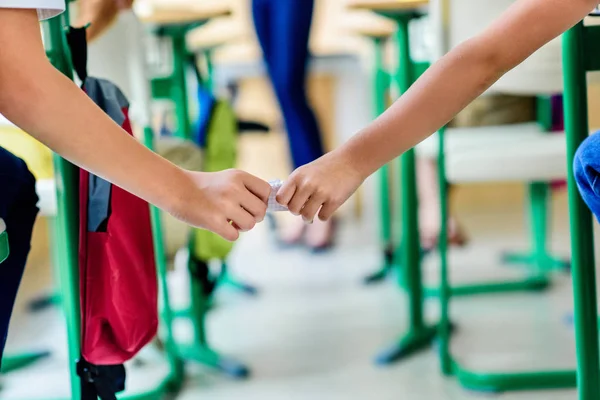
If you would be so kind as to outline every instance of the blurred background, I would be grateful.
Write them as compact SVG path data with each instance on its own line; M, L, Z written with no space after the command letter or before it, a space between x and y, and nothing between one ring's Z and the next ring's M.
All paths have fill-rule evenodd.
M449 0L450 18L440 18L439 1L313 0L257 0L135 0L132 10L102 11L101 0L79 0L71 5L71 20L84 22L85 18L111 21L89 42L89 74L114 81L130 99L132 119L140 138L145 124L153 127L155 151L185 167L201 169L207 165L196 132L208 132L215 115L204 112L211 102L225 102L236 116L235 165L266 180L284 179L311 154L332 150L369 123L379 110L399 95L395 81L403 62L397 21L409 19L410 57L414 64L428 63L459 42L479 32L513 1ZM308 228L286 213L277 213L240 238L222 260L201 260L210 286L203 293L202 323L210 347L236 360L226 366L201 357L186 363L182 389L171 397L181 399L467 399L483 397L481 386L472 391L466 384L441 374L436 340L431 340L411 355L385 353L411 326L411 289L406 287L406 269L401 264L401 195L403 188L399 161L389 165L387 178L373 175L340 210L333 225ZM455 285L505 281L542 273L550 285L545 290L496 292L453 297L451 315L455 329L450 349L465 368L487 372L570 369L576 365L572 321L573 305L569 266L557 261L570 259L567 201L563 179L565 160L562 121L560 43L552 43L457 116L447 134L450 216L449 225L451 283ZM7 354L47 350L48 355L0 376L0 399L70 398L69 371L64 318L52 256L51 214L39 218L8 341ZM424 254L420 268L426 288L439 286L440 253L436 250L441 226L436 136L417 150L418 232ZM189 229L163 214L162 223L172 309L181 310L172 326L177 342L193 342L195 321L185 311L192 302L189 267ZM162 380L167 370L163 340L154 341L128 364L128 392L135 393ZM53 178L48 150L29 145L5 123L0 143L24 157L40 181ZM546 389L531 391L504 391L502 399L575 400L576 389ZM545 248L536 253L557 262L512 265L506 252L527 253L543 229ZM545 186L544 227L532 226L532 181ZM600 127L600 85L589 79L590 127ZM422 300L425 321L434 324L441 314L437 295L426 294ZM544 125L544 135L521 127L528 141L519 140L515 127ZM146 76L136 76L127 65L139 64L142 57ZM300 31L309 26L308 56ZM389 226L392 238L381 237L383 226ZM558 173L535 176L541 167ZM313 110L318 131L309 123ZM265 30L259 44L256 31ZM381 202L387 193L390 205Z

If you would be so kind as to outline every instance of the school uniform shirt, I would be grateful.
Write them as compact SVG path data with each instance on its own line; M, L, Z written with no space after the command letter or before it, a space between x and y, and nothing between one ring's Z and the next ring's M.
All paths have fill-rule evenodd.
M65 0L0 0L0 8L9 8L32 9L36 9L40 20L43 20L51 18L61 13L65 10Z

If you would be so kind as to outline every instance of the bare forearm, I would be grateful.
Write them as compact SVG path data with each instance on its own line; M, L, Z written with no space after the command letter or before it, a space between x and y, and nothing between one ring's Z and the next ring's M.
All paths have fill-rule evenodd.
M36 11L32 9L0 9L0 99L0 113L68 160L82 167L169 212L177 218L193 226L210 230L229 240L236 240L240 230L248 230L264 218L271 188L268 183L241 171L232 170L210 173L184 171L148 150L119 127L74 84L50 65L44 53ZM124 5L130 4L132 0L120 0Z
M477 44L466 43L435 64L397 101L384 113L371 124L356 135L339 150L358 162L364 175L369 175L386 163L414 146L435 132L449 121L475 98L485 91L501 74L501 70L493 65L494 60L480 57L476 50Z
M11 81L7 80L2 89L3 93L13 93L9 100L0 102L0 110L5 116L30 134L67 159L84 168L163 208L171 208L182 188L187 186L187 176L182 170L151 152L126 133L107 116L75 85L51 66L36 68L36 77L45 85L40 85L30 80L17 77Z

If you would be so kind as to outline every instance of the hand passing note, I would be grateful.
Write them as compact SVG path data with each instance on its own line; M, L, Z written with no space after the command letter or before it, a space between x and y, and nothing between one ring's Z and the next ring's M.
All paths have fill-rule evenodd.
M239 236L239 231L247 231L263 220L266 212L268 199L271 189L268 183L252 175L242 171L232 169L218 172L207 173L203 172L186 172L191 179L188 189L188 195L176 210L170 212L173 216L191 225L212 231L231 241L236 240Z
M301 215L305 221L312 222L318 213L319 219L324 221L330 218L333 214L356 190L366 177L353 167L352 163L333 152L295 170L283 184L277 194L276 199L279 204L286 207L295 215Z

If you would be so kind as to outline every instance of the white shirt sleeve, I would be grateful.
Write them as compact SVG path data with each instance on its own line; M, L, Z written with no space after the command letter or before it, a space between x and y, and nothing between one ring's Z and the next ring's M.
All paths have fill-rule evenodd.
M61 13L65 10L65 0L0 0L0 8L14 8L37 9L39 20L44 20L55 16Z

